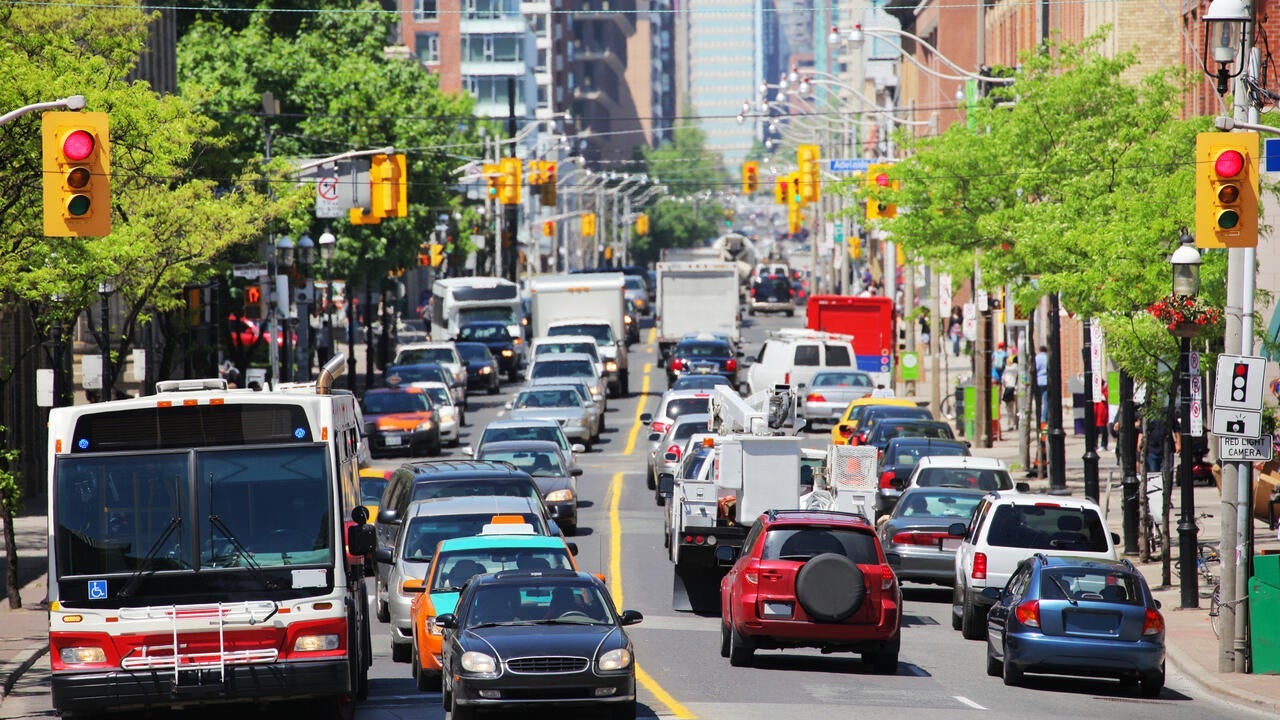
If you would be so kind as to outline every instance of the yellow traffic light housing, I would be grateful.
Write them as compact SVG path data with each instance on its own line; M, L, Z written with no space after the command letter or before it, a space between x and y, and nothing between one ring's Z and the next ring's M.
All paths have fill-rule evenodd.
M542 164L542 184L540 190L540 202L542 206L553 207L557 204L557 163L553 161L544 161Z
M595 236L596 232L596 217L595 213L590 212L583 215L581 224L582 234L584 238L590 238Z
M786 176L782 176L775 179L774 188L774 195L775 203L781 205L788 205L788 182Z
M521 202L522 180L522 163L520 159L513 157L501 158L500 165L500 177L498 191L498 201L504 205L517 205Z
M487 163L482 165L482 172L486 182L487 194L487 198L491 200L497 199L501 178L501 167L497 164L489 164Z
M549 220L543 222L542 233L544 237L553 237L555 234L555 221Z
M742 191L744 195L752 195L758 190L758 161L745 161L742 166Z
M788 206L788 233L793 235L801 232L803 225L803 213L801 205L797 204L792 204Z
M808 144L798 146L797 153L800 181L800 193L803 203L813 203L819 201L821 180L820 169L820 149L818 145Z
M1206 248L1256 247L1258 230L1259 163L1259 141L1257 132L1204 132L1197 135L1196 164L1196 246Z
M407 167L405 154L380 154L372 156L370 169L371 197L370 215L376 218L399 217L407 217Z
M892 168L892 164L873 164L868 167L866 175L866 186L874 192L884 189L896 191L899 187L898 181L890 179L889 173ZM896 204L882 203L874 197L867 197L866 214L867 219L887 219L896 217L897 211Z
M107 112L45 112L42 117L43 202L44 235L59 237L100 237L109 234L111 227L109 122Z
M649 234L649 219L646 213L641 213L636 216L635 223L635 231L637 235L646 236Z
M803 204L803 200L801 190L801 180L799 172L793 172L786 175L784 179L785 183L787 203L789 207L793 207L800 208Z

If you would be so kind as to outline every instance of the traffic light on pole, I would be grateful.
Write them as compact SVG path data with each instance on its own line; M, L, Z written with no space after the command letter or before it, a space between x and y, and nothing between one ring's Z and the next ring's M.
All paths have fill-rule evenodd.
M501 158L500 166L501 170L498 191L498 201L504 205L517 205L521 202L522 180L522 163L520 159L513 157Z
M482 165L482 171L486 182L488 199L493 200L497 199L501 178L502 171L499 164L486 164Z
M774 190L775 203L781 205L788 205L788 191L787 193L788 184L786 176L775 177Z
M407 217L407 168L405 154L378 154L371 157L370 179L371 185L371 198L370 215L376 218L399 217Z
M540 201L542 206L553 207L557 204L557 163L553 161L545 161L542 166L542 183L540 191Z
M788 206L788 233L794 235L801 232L803 223L803 215L801 206L794 203Z
M555 234L555 221L549 220L543 222L542 233L544 237L553 237Z
M527 182L530 187L534 187L541 186L543 182L543 177L542 173L543 161L534 159L528 162L528 167Z
M885 189L898 190L898 181L889 179L889 172L892 168L892 164L873 164L868 167L866 175L866 186L874 191ZM868 197L867 202L866 217L870 219L893 218L897 216L896 204L882 203L873 197Z
M111 228L109 140L108 114L101 112L45 112L42 117L43 198L44 235L60 237L99 237L107 235Z
M1258 225L1259 166L1258 134L1254 132L1205 132L1197 135L1196 166L1196 246L1204 248L1254 247L1257 243Z
M808 144L798 146L797 153L800 181L800 187L801 199L806 203L813 203L819 201L821 180L820 171L820 149L818 145Z
M644 236L649 235L649 219L646 213L641 213L636 216L635 223L635 231L637 235Z
M785 176L785 182L787 202L788 206L800 207L803 203L800 187L801 180L798 172L792 172Z
M589 238L594 237L596 233L596 217L595 213L585 213L582 218L581 226L583 238Z
M752 195L758 190L758 161L745 161L742 167L742 191L744 195Z

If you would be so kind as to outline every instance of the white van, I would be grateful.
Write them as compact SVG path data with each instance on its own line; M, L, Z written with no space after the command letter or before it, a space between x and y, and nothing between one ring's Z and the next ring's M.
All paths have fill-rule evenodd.
M856 370L854 351L851 342L853 336L807 330L782 330L770 336L765 342L756 358L746 372L750 394L781 384L789 384L799 389L807 386L817 372L830 369Z

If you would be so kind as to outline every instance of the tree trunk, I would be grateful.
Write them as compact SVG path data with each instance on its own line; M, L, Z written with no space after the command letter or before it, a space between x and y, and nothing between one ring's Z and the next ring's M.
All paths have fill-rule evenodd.
M3 516L4 524L4 539L6 562L6 583L9 605L10 609L17 609L22 607L20 592L18 569L18 562L15 533L13 523L13 516L8 507L7 498L0 500L0 512Z

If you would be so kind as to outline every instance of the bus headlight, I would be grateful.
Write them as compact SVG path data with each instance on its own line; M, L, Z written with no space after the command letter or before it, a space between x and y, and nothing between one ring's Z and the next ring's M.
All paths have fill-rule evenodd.
M322 635L305 635L299 636L296 640L293 648L294 652L311 652L337 650L340 645L340 639L338 635L334 634L324 634Z
M474 651L468 651L463 654L461 658L461 666L464 671L472 673L483 674L496 674L496 662L494 658L486 654Z
M562 502L569 502L574 500L574 494L572 490L567 488L554 491L545 496L544 500L549 503Z
M84 664L105 663L106 659L105 652L99 647L73 647L69 648L62 648L59 653L61 661L65 664Z
M616 361L610 360L605 362L605 368L607 372L616 372L618 369L618 365Z
M632 657L630 651L625 648L620 648L604 653L598 660L598 669L602 671L615 671L624 669L631 665Z

